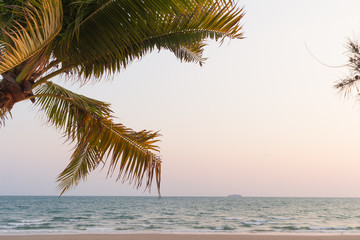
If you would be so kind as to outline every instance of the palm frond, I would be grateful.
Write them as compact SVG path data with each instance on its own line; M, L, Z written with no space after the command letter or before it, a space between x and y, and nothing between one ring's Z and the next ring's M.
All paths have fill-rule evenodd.
M235 38L242 38L240 21L244 11L231 1L219 0L201 0L179 1L175 0L163 1L152 1L130 0L117 1L99 0L75 1L71 7L82 9L76 22L70 26L61 33L63 37L54 52L55 56L62 60L63 66L76 66L77 72L87 80L91 78L100 79L105 73L114 73L127 66L131 62L144 56L155 48L171 50L178 57L182 60L202 62L202 57L197 54L191 57L188 47L202 44L204 39L209 38L221 41L224 37ZM75 38L74 32L78 33Z
M6 118L7 120L9 115L11 116L9 111L8 110L4 108L0 108L0 127L4 126L5 124Z
M3 36L7 36L8 41L0 40L0 74L9 70L10 70L34 56L42 50L57 34L61 30L62 24L62 7L61 0L41 1L34 0L30 1L26 1L25 5L22 9L25 20L23 24L16 20L10 27L1 30Z
M359 99L360 95L360 47L358 42L353 41L349 40L348 43L348 53L349 61L347 65L349 68L349 75L337 82L334 87L338 89L339 93L344 95L344 97L348 97L353 95L355 94Z
M144 131L136 132L120 124L115 124L110 116L111 111L108 104L76 94L68 90L53 83L48 83L39 87L36 91L35 96L37 99L36 103L45 113L48 122L52 125L63 131L68 140L76 143L75 149L69 164L58 177L59 187L63 192L70 189L78 184L80 180L85 179L90 171L109 160L109 166L108 175L111 176L118 168L117 180L121 179L126 180L138 187L142 184L144 177L146 177L146 188L150 189L154 175L156 179L158 191L160 186L161 160L154 152L158 152L159 148L155 145L158 141L156 138L160 135L156 132Z
M203 49L206 44L200 42L196 44L195 44L192 46L182 46L177 48L173 48L169 50L172 51L176 57L182 61L188 62L192 62L199 63L200 66L202 66L206 60L206 58L202 57L203 51Z

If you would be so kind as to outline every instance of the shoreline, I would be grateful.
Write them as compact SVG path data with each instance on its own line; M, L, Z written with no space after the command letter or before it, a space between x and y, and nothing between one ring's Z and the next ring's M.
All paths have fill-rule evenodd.
M356 240L360 239L360 234L330 234L317 234L279 233L281 234L257 233L252 234L246 233L242 234L238 233L231 234L223 233L193 233L189 234L179 233L136 233L132 234L126 233L121 233L117 234L111 233L82 233L76 234L72 233L66 234L37 234L8 235L0 235L0 240Z

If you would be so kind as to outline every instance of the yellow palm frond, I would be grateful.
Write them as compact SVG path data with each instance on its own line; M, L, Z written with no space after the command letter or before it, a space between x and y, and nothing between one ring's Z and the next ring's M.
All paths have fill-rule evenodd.
M48 83L36 89L35 96L37 99L36 104L44 110L48 122L64 132L69 141L76 143L75 150L70 160L70 163L58 177L59 186L62 193L77 185L80 181L85 179L90 172L101 164L109 160L109 166L108 175L112 175L117 171L117 180L122 179L134 183L136 187L140 187L145 176L146 180L146 188L150 188L154 175L159 189L160 185L161 163L160 158L153 152L158 152L159 148L155 144L158 142L157 137L160 135L156 132L145 131L136 132L120 124L114 123L110 115L111 111L108 104L80 95L74 93L53 83Z
M24 24L16 21L11 26L6 29L3 29L2 35L7 36L8 41L0 41L0 74L10 70L34 56L42 50L59 32L62 26L62 5L61 0L41 1L34 0L32 1L27 1L26 5L22 8L25 19Z
M8 117L9 114L12 114L5 109L1 108L0 108L0 127L4 126L5 125L5 121Z

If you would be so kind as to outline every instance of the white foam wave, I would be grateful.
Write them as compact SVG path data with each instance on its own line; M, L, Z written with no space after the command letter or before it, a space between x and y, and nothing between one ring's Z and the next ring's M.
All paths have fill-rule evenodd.
M99 228L93 227L95 228L86 228L85 231L90 232L112 232L116 230L113 228Z
M28 219L23 219L25 220L20 220L20 222L25 223L34 223L34 224L43 222L43 220L41 219L30 219L32 220Z
M263 219L256 219L258 220L254 220L252 221L259 222L267 222L267 220Z
M24 226L29 225L31 224L25 223L8 223L9 226L15 226L13 227Z
M243 224L248 225L254 225L258 226L263 224L263 222L253 221L249 221L247 222L243 222Z
M221 219L225 220L240 220L243 218L237 217L225 217Z
M286 217L272 217L272 219L277 220L291 220L294 218Z
M2 225L1 224L0 229L13 229L17 227L15 226Z
M36 233L34 234L45 233L55 234L58 233L80 233L80 231L69 230L65 230L57 229L59 230L51 229L45 229L47 230L41 229L31 229L27 230L0 230L0 235L6 234L29 234Z
M21 220L18 222L13 222L7 223L9 227L10 226L19 227L33 225L40 225L44 223L44 220L36 219L34 220Z
M173 223L169 222L161 222L161 224L169 225L173 225Z
M315 230L313 231L320 230L347 230L350 228L346 227L308 227L309 230Z

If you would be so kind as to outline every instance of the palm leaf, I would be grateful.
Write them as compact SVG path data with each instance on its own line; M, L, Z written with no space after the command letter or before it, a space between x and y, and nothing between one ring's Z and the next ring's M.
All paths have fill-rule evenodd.
M50 43L61 29L62 25L62 7L61 0L41 1L34 0L30 1L27 1L25 5L22 9L22 13L25 18L24 24L16 21L6 29L2 29L1 36L6 36L9 41L4 41L4 37L0 43L0 74L12 69L13 68L35 56L43 50L46 45Z
M192 62L199 63L199 64L201 67L204 63L206 59L202 57L203 51L205 44L201 42L197 42L199 43L192 45L194 46L182 46L177 48L173 48L169 50L172 51L176 57L182 61L188 62Z
M153 152L158 152L158 148L155 144L159 135L160 134L147 131L136 132L120 124L115 124L112 120L110 115L111 111L108 104L76 94L53 83L47 83L38 88L35 95L37 99L36 104L44 110L48 122L63 131L68 140L76 142L75 149L69 164L58 177L59 186L63 193L79 183L79 181L86 178L89 172L94 169L100 164L105 163L109 158L109 165L108 176L112 175L118 168L117 180L122 179L134 183L135 187L140 187L145 176L147 178L145 187L150 189L154 175L155 175L157 184L159 191L160 183L161 161Z
M87 80L94 76L97 80L107 73L113 73L127 66L131 62L142 57L154 49L167 49L173 52L182 60L202 63L204 59L199 54L189 51L189 46L203 45L203 40L207 38L218 40L225 37L236 38L242 38L240 20L243 15L243 11L230 1L210 0L201 0L179 1L174 0L162 1L148 1L134 0L110 1L88 0L74 2L71 6L77 9L76 21L72 24L60 34L62 38L54 52L55 56L62 60L63 66L73 66L77 69L76 73L80 73Z
M360 47L358 42L349 40L348 43L348 53L349 61L347 65L349 68L349 75L343 79L341 79L337 84L336 82L335 88L338 89L339 93L343 94L346 97L350 96L355 94L359 101L360 101L360 53Z
M1 108L0 108L0 127L4 126L5 125L5 121L8 117L9 114L10 116L10 112L7 111L7 109Z

